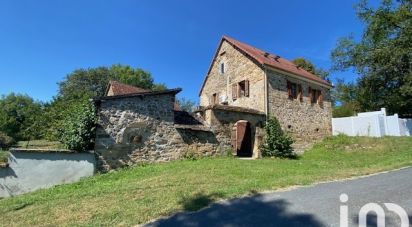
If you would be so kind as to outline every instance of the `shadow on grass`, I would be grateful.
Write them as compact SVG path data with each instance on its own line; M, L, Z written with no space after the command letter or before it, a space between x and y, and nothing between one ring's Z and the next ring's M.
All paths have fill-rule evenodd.
M307 226L311 227L326 226L312 215L304 213L293 213L287 210L291 203L281 199L268 201L263 195L257 195L213 204L209 207L199 211L201 208L206 206L216 199L219 198L220 194L214 194L208 195L198 194L191 198L187 198L182 201L185 210L196 211L198 212L182 212L166 218L160 219L152 223L147 224L146 226Z
M199 193L189 198L182 197L179 203L182 205L184 210L187 211L196 211L201 209L207 206L213 202L223 197L223 193L214 193L206 195Z

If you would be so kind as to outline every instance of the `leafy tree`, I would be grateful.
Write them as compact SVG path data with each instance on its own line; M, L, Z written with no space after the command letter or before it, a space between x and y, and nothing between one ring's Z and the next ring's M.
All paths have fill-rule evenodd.
M316 68L315 65L308 60L302 57L300 57L293 60L292 61L295 65L306 70L307 71L322 78L323 79L328 80L329 72L321 68Z
M35 101L30 97L26 95L16 94L12 93L6 96L2 96L0 99L0 130L9 136L16 140L23 140L38 139L43 136L44 129L44 125L42 125L40 119L43 113L43 108L41 103Z
M95 133L95 129L97 120L95 109L93 104L89 100L85 99L80 102L72 106L72 107L68 113L64 118L60 132L60 141L69 149L79 151L86 151L90 149L93 149Z
M88 97L93 98L103 96L105 92L107 85L110 80L115 80L126 84L143 88L160 90L166 87L162 84L155 84L150 73L141 69L123 65L117 64L110 67L101 67L85 69L78 69L66 76L65 80L59 83L59 96L65 99L78 99L84 97Z
M196 106L196 103L194 101L184 98L178 98L177 101L178 104L182 110L188 112L192 112Z
M6 135L5 133L1 132L0 133L0 150L2 149L6 149L8 148L15 142L14 139Z
M358 17L365 25L365 30L360 40L356 40L353 36L346 37L339 40L337 46L332 52L333 70L343 70L354 69L359 75L356 85L356 101L361 111L370 111L379 109L383 107L387 108L389 113L398 113L402 116L411 116L412 112L412 1L408 0L401 0L397 1L389 0L383 0L379 6L374 8L368 5L366 0L362 0L357 6L357 13Z
M293 151L292 145L294 141L289 135L285 134L281 128L279 121L274 117L270 117L266 123L265 128L265 139L263 145L261 146L262 156L267 157L271 157L273 156L283 158L295 158Z

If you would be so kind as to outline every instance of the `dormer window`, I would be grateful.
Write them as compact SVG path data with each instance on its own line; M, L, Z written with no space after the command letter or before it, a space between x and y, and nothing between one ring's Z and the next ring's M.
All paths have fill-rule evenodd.
M225 64L222 62L220 65L220 74L222 74L222 76L225 72Z

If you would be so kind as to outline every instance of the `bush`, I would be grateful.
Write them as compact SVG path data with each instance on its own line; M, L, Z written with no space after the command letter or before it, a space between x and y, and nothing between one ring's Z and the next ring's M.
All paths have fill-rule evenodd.
M60 130L60 140L68 149L75 150L80 152L89 150L93 149L95 134L95 130L97 119L95 110L94 106L87 100L85 100L73 106L65 117Z
M1 132L0 133L0 149L6 149L13 145L15 141L14 140L13 138L6 135L5 133Z
M264 142L261 148L263 158L264 157L272 157L291 158L295 157L292 146L293 140L290 136L284 133L281 128L279 121L275 117L271 117L266 123L265 128L266 133Z

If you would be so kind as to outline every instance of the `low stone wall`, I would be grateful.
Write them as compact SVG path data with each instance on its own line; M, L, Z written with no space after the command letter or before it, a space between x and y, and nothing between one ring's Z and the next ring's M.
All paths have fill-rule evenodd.
M42 188L47 188L56 185L67 183L77 182L82 178L92 176L95 172L95 157L93 153L78 153L62 151L38 150L11 150L8 162L8 167L0 168L0 197L6 197L13 196L33 191Z
M187 114L177 113L173 110L175 93L164 93L141 96L123 97L102 100L98 105L98 111L99 119L96 137L95 150L98 160L97 164L100 171L108 171L119 167L128 166L144 162L157 162L168 161L183 158L186 154L207 156L216 154L219 150L219 143L215 136L210 130L194 120L187 121L183 118L191 117ZM176 123L186 122L187 125L182 125Z

